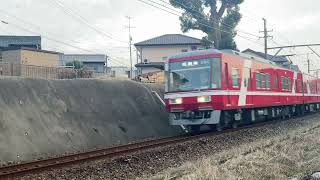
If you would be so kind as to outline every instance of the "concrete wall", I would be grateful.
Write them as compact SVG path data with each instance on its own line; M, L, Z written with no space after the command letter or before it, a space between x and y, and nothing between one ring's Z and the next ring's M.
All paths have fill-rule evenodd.
M59 62L59 54L48 53L42 52L33 51L25 50L21 50L21 60L22 64L29 65L41 66L52 67L58 67L60 63Z
M2 52L3 62L8 62L16 64L32 65L37 66L56 67L60 66L59 65L59 56L58 54L42 52L25 50L7 50L9 51L4 51Z
M180 129L168 125L167 114L164 108L160 106L159 101L153 96L149 87L137 83L126 81L73 80L63 81L29 80L27 79L0 79L0 163L4 164L10 161L28 161L39 158L86 150L90 150L96 147L104 147L116 144L124 144L141 139L176 135L180 133ZM163 88L158 86L153 86L152 89L157 91L163 94Z

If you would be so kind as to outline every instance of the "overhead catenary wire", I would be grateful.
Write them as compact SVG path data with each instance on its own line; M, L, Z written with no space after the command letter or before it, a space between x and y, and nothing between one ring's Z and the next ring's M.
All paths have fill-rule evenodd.
M249 12L251 11L245 11L255 15L251 16L253 17L249 16L243 15L243 12L242 15L252 21L257 22L259 23L262 17L260 19L259 15L257 18L253 18L256 17L255 13ZM281 34L279 33L278 33L280 38L285 39L286 42L289 42L289 44L294 44L291 42ZM272 39L272 42L277 45L280 46L282 46L279 43ZM168 2L163 0L159 0L164 3L169 4L171 5L172 4ZM296 54L300 53L299 52L298 50L294 49L290 49L290 52L292 52L292 50L293 50L297 52ZM248 40L252 41L253 40L247 37L242 37ZM228 27L231 27L227 25L228 24L220 23ZM197 10L191 9L195 12L201 13L197 11L195 11ZM248 33L249 35L253 35L254 34ZM256 44L260 44L261 43L256 42ZM238 33L237 36L241 37ZM239 28L237 32L240 32ZM190 8L188 7L184 6L187 8L189 8L190 11ZM180 5L182 4L178 2ZM245 34L247 33L245 32L244 32Z

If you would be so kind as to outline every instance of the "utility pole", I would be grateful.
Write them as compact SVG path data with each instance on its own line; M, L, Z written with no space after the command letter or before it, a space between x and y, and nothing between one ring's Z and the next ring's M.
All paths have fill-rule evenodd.
M311 70L310 69L310 63L309 54L307 54L307 63L308 69L308 73L309 75Z
M264 23L264 31L260 31L260 33L264 33L264 36L261 38L264 38L264 45L265 55L265 59L268 59L268 38L272 38L272 36L269 36L268 33L273 31L268 31L267 26L267 21L264 17L263 19Z
M108 56L106 53L105 60L105 75L109 74L108 73Z
M130 79L134 78L132 77L133 75L133 67L132 63L133 65L132 54L132 42L131 29L134 27L131 27L131 21L132 17L128 16L125 17L128 19L129 23L127 27L129 31L129 45L130 61Z

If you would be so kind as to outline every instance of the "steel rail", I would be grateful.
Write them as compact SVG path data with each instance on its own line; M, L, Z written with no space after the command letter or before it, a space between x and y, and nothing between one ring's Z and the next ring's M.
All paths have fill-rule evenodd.
M179 143L195 138L203 136L204 135L195 135L193 136L183 135L181 136L171 137L160 139L152 140L125 145L103 149L96 150L87 152L69 155L42 160L39 160L27 163L17 164L8 166L0 167L0 179L13 177L34 172L38 172L44 170L50 169L55 167L59 167L63 166L91 160L95 160L101 158L111 158L120 157L124 155L130 155L130 153L139 152L137 151L145 150L172 144Z
M178 136L159 139L144 141L131 144L124 145L108 148L95 150L82 153L75 154L35 161L31 162L0 167L0 179L7 179L20 176L25 174L38 173L44 170L49 170L53 168L63 167L69 165L76 164L82 162L90 161L100 159L114 158L131 155L133 153L141 151L150 150L158 147L162 147L174 144L182 143L194 140L212 136L217 135L221 135L246 129L251 129L257 127L261 127L265 125L272 124L272 122L278 122L291 120L296 118L294 117L289 119L283 120L276 119L271 121L267 121L263 122L240 127L236 129L228 129L221 132L207 132L202 134L190 135L190 134Z

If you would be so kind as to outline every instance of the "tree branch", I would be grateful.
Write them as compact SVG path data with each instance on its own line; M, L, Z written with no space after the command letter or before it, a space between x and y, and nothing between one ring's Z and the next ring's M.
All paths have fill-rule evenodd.
M219 18L220 19L223 15L226 9L227 5L224 1L223 1L221 6L217 14Z

